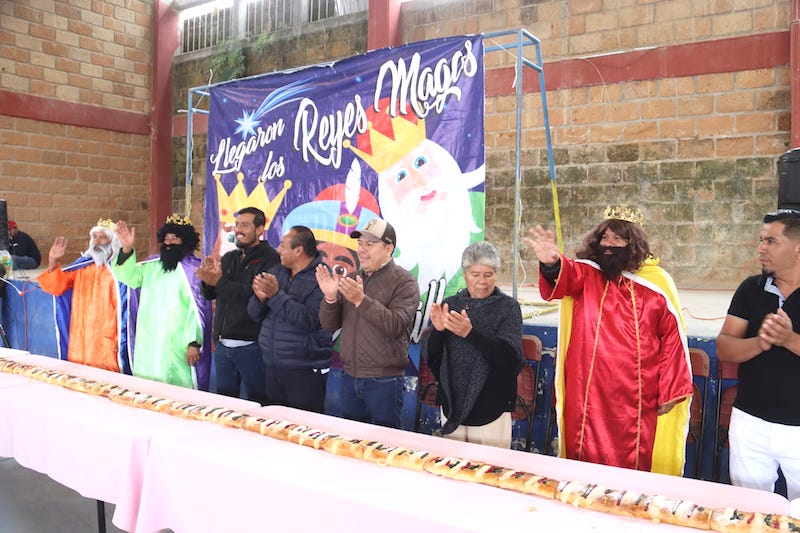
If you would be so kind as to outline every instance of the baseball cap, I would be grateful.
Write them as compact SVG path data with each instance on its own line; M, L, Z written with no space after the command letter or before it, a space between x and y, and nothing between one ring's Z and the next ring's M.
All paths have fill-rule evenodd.
M17 226L16 222L12 220L8 220L8 229L16 229L17 227Z
M372 240L379 240L396 246L396 234L394 228L385 220L378 218L373 218L367 222L367 223L361 230L357 230L350 233L350 238L357 239L363 235Z

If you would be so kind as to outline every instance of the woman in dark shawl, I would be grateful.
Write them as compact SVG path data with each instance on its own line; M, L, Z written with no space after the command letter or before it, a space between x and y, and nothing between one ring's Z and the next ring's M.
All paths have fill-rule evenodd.
M433 304L430 317L433 326L422 339L422 353L439 383L438 401L442 407L442 435L457 440L509 448L511 443L512 413L516 396L516 380L525 363L521 345L522 333L522 320L520 307L517 301L495 287L500 260L499 254L493 245L485 241L471 244L463 251L462 268L467 287L439 304Z

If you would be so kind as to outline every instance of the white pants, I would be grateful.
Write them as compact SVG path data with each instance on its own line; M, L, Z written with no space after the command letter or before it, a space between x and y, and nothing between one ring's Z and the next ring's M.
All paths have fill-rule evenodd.
M454 440L510 449L512 438L512 418L510 412L505 412L494 421L482 426L466 426L462 425L458 426L454 432L443 436L446 438ZM442 412L441 417L443 426L446 420Z
M789 501L800 497L800 427L768 422L735 408L732 412L729 433L730 456L729 467L731 480L734 485L773 492L778 478L778 467L782 470L787 483L787 494Z

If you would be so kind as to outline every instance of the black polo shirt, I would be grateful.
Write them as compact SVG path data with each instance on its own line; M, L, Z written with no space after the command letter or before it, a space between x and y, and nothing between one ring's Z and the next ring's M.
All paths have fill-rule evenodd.
M734 405L738 409L769 422L795 426L800 426L800 356L783 347L775 346L738 366L738 393ZM772 278L762 275L755 275L744 280L736 290L727 314L747 320L748 324L745 338L755 337L766 315L775 312L781 306L791 319L795 333L800 333L800 289L787 296L781 305L782 297L778 295L779 291L772 283Z

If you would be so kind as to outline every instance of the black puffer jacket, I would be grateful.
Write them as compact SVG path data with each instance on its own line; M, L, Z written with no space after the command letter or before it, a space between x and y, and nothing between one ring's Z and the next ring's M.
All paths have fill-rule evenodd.
M268 367L274 366L285 369L325 369L330 366L332 355L331 333L321 328L319 320L319 310L323 295L318 285L315 272L317 265L321 264L321 258L318 253L309 265L293 277L289 269L279 264L268 271L276 277L279 288L276 294L262 302L254 295L250 298L248 309L250 317L260 322L261 326L258 340L261 347L264 360Z

